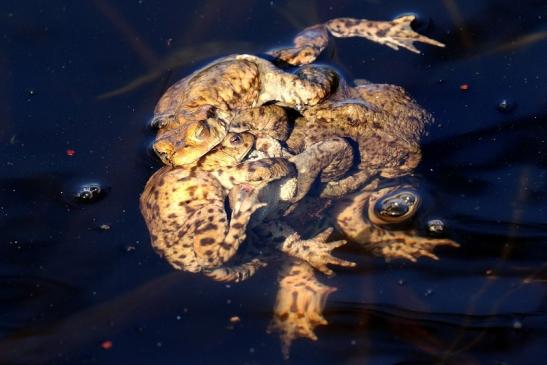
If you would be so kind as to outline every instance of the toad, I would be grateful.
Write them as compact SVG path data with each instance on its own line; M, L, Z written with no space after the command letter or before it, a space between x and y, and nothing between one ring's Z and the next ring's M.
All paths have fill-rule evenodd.
M141 211L149 230L153 247L162 256L176 269L192 272L203 272L214 279L222 281L238 281L246 279L266 263L257 257L238 265L225 265L236 253L247 235L248 224L254 212L266 205L258 199L263 186L280 179L290 180L295 174L293 165L285 158L267 158L251 161L242 161L253 147L255 138L253 134L229 132L221 144L193 164L175 168L167 166L157 171L148 181L140 199ZM275 248L289 255L302 260L320 270L328 272L327 263L353 267L353 263L333 257L329 251L342 245L346 241L327 242L328 235L324 232L306 241L294 234L288 234L275 241ZM288 200L295 193L289 182L287 193L275 195L278 200ZM310 158L317 150L312 147L301 158ZM226 206L228 195L231 214L228 221Z
M337 89L338 75L331 69L311 64L328 44L329 33L335 37L362 37L395 49L402 47L418 53L412 42L421 42L442 47L443 44L414 32L410 26L414 16L403 16L391 21L372 21L364 19L339 18L307 28L295 37L293 47L271 51L272 61L252 55L234 55L219 59L179 81L167 90L156 106L153 123L159 127L154 147L155 151L165 164L177 166L193 163L221 142L228 131L235 115L239 111L271 103L288 106L300 110L305 107L319 104ZM261 119L251 126L253 130L263 131L269 127L261 125ZM297 66L297 68L280 68L275 63Z

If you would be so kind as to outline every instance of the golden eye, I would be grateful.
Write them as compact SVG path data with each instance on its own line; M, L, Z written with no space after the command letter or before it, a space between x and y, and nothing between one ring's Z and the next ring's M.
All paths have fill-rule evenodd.
M398 193L385 197L377 201L374 207L374 213L378 218L387 223L399 223L413 216L420 203L420 198L415 192L407 191L403 191Z
M232 145L240 145L243 141L243 140L240 134L233 134L235 135L231 136L229 140Z

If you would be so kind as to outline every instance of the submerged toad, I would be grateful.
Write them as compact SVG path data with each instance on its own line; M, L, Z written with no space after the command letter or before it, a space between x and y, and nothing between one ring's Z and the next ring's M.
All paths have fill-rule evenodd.
M439 245L458 246L451 240L418 237L412 232L387 230L383 228L411 219L422 201L416 190L401 178L412 173L421 160L420 140L426 125L432 120L431 115L417 104L400 86L362 82L355 88L341 83L336 93L320 104L305 108L302 112L302 117L296 119L295 124L286 143L290 153L296 154L288 159L295 163L298 171L298 193L293 202L302 199L309 191L314 178L321 175L320 197L332 199L337 208L333 213L335 224L350 241L361 243L373 252L389 259L403 258L415 261L419 256L437 257L431 252ZM337 140L349 142L356 149L352 152L347 150L348 145L333 142ZM304 158L311 148L317 151L312 158ZM264 227L275 227L279 222L265 222ZM346 174L354 159L357 165ZM335 173L325 174L326 169Z

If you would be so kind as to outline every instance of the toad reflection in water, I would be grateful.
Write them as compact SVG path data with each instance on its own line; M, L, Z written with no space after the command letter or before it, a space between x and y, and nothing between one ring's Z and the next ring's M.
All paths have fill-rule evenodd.
M281 258L283 262L271 330L280 330L285 357L292 340L299 337L315 339L314 326L327 323L322 314L326 299L335 289L318 282L313 268L332 275L327 263L351 268L354 263L333 257L329 251L347 243L343 241L327 242L335 226L350 240L387 259L402 258L414 261L422 255L437 259L432 250L439 245L458 246L452 240L418 237L412 232L391 230L385 227L409 221L420 205L420 198L411 185L402 181L414 170L421 158L419 140L431 116L398 86L360 82L355 86L348 85L334 69L311 64L328 44L328 32L337 37L364 37L395 49L401 46L417 53L412 43L418 41L438 46L443 44L412 31L410 24L414 17L404 16L391 21L373 21L342 18L307 28L295 38L293 47L271 51L272 61L249 55L233 55L216 61L176 83L162 96L155 110L154 123L160 128L153 148L166 166L151 177L141 197L141 209L151 235L152 245L176 269L203 273L218 281L240 281L249 277L270 261ZM312 233L313 239L302 239L300 231L290 224L310 217L310 213L323 217L326 225ZM227 220L226 201L230 212Z

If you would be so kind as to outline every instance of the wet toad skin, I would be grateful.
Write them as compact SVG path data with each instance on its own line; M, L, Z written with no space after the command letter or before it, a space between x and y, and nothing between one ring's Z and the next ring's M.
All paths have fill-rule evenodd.
M338 92L319 105L306 108L302 117L297 119L290 135L286 142L290 151L297 154L289 158L297 166L298 176L299 201L309 192L310 180L319 175L330 160L321 158L341 156L338 166L344 168L334 169L338 174L321 176L322 185L319 195L330 200L335 207L328 215L332 216L331 222L352 242L360 243L373 253L389 259L403 258L413 261L422 256L438 259L433 250L439 246L458 246L453 240L424 237L419 237L416 232L390 229L393 225L409 222L419 208L421 200L417 190L403 179L412 173L421 160L420 140L425 128L432 120L431 115L421 107L400 86L361 82L353 88L342 84ZM340 154L343 145L331 144L335 139L352 141L355 150L351 153ZM354 170L341 177L353 155L358 157L358 163ZM302 158L311 147L322 151L311 158ZM373 209L380 203L384 204L384 214ZM304 216L295 219L306 221Z
M287 144L291 151L298 153L316 143L335 137L349 139L356 145L357 169L345 178L328 183L321 194L325 197L338 197L352 192L365 185L368 180L377 175L384 177L395 177L404 175L412 171L418 164L421 158L419 142L425 127L432 119L431 115L417 104L400 86L371 83L354 87L341 86L335 95L319 105L306 108L302 117L297 119L293 130Z
M238 195L233 199L231 218L228 222L224 203L229 191L237 184L262 184L294 173L294 167L284 159L265 159L240 163L253 146L254 136L249 133L229 133L222 144L191 166L180 168L165 167L156 172L149 180L140 199L141 211L148 227L153 247L175 268L187 271L196 272L221 266L235 254L246 236L246 227L254 211L263 206L257 200L257 190L252 188L240 189Z
M296 172L291 162L284 158L268 158L241 162L252 148L255 136L247 132L241 134L230 132L222 144L203 157L196 164L177 168L167 166L161 169L150 178L141 197L141 210L150 232L153 248L177 269L193 272L204 272L217 281L244 281L267 262L258 255L239 258L237 263L226 264L238 251L252 226L251 217L259 208L261 214L253 219L254 225L260 225L264 215L276 214L295 193L290 180L296 180ZM326 242L331 231L323 232L309 239L303 239L295 232L283 228L272 231L277 235L267 250L277 250L301 260L326 273L332 273L325 265L354 266L353 263L330 256L330 250L343 245L345 241ZM289 186L283 195L277 189L274 201L267 199L264 190L274 186L278 189L284 184ZM311 148L297 158L313 160L317 148ZM225 202L228 197L231 215L228 220Z
M235 55L219 60L173 85L161 98L156 108L155 117L160 127L153 147L164 163L176 166L192 163L220 142L229 129L231 120L241 110L256 107L272 101L293 107L306 104L316 104L327 96L336 77L335 73L314 68L314 73L298 71L294 74L281 70L265 59L249 55ZM257 130L265 129L260 125L261 119L253 120L252 129Z
M270 51L274 62L283 62L290 65L305 65L289 72L279 68L271 62L262 58L250 55L235 55L222 58L184 78L170 87L157 104L154 118L155 124L160 127L154 148L164 163L176 166L192 163L209 151L221 141L230 128L231 121L238 111L263 105L272 102L298 109L318 104L333 92L337 83L337 75L331 70L316 66L311 68L307 64L312 63L328 44L328 34L338 37L362 37L395 49L402 47L414 52L418 52L412 42L422 42L444 48L443 44L414 32L410 26L414 16L404 16L391 21L371 21L364 19L339 18L307 28L295 37L293 47ZM259 125L255 125L252 129L264 129ZM255 122L260 124L260 119Z
M161 127L155 146L163 161L176 166L194 162L220 143L229 130L267 130L271 128L249 123L243 126L232 123L242 111L261 106L262 101L279 103L302 111L322 103L337 91L332 88L337 76L322 68L306 67L296 70L301 74L291 73L280 74L278 69L272 69L270 64L257 61L256 57L242 55L238 61L251 61L243 67L259 72L254 81L246 75L237 75L241 65L228 58L222 76L231 74L233 79L217 88L211 93L207 90L199 90L187 99L184 95L190 79L184 80L166 94L156 109L156 122ZM326 324L322 311L326 298L334 289L318 282L309 263L299 259L291 259L286 262L280 278L280 288L274 309L275 315L270 329L280 331L282 335L284 355L288 356L288 347L293 339L299 337L317 338L312 330L319 324ZM276 59L295 65L312 63L328 42L328 32L338 37L361 36L396 49L400 46L416 52L411 42L420 41L439 46L444 45L413 32L409 27L413 17L402 17L390 22L376 22L346 18L335 19L323 24L307 28L296 37L294 47L270 52ZM305 141L304 148L298 150L294 147L295 156L285 155L298 166L298 157L326 143L341 141L335 149L340 149L338 162L326 157L312 173L301 173L305 163L300 163L299 178L305 176L309 179L320 174L323 182L327 183L341 179L347 170L348 152L342 138L336 134L318 141ZM364 184L360 180L357 184L347 184L340 190L325 188L325 196L340 196ZM403 174L412 169L412 162L407 165L394 163L383 171L387 177L389 169L395 170L394 175ZM359 165L358 171L366 171L367 175L372 172L378 173L377 165L382 163L370 161L370 165ZM250 196L249 192L239 192L236 188L233 202L244 201ZM274 231L279 239L290 237L282 227ZM262 148L280 157L284 152L279 148L271 148ZM211 69L201 69L213 77L219 77L214 64ZM352 204L348 201L347 208L354 211L348 216L356 216ZM403 147L411 149L410 155L416 156L411 143ZM274 140L286 140L283 136L269 135ZM331 231L327 231L320 234L325 241ZM260 81L261 88L257 95L256 80ZM305 252L313 251L307 246L301 246ZM365 150L366 144L360 144L358 150ZM363 201L371 202L370 194ZM357 205L358 210L363 211L364 207ZM232 103L242 101L244 105Z

